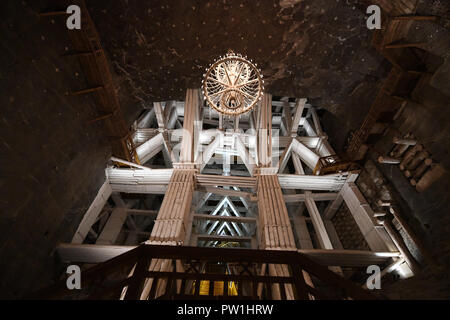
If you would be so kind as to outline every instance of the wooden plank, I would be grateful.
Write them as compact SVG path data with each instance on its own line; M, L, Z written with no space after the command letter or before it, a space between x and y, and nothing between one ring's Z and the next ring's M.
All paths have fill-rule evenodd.
M318 161L319 161L319 156L313 151L300 142L296 139L292 139L292 151L295 152L306 165L313 170L316 166Z
M356 185L352 182L353 183L346 183L344 187L343 193L343 197L345 202L356 222L360 230L367 242L372 251L387 251L388 247L381 237L376 231L372 220L373 212L369 205L361 193Z
M216 134L218 135L215 135L214 139L203 151L199 157L201 166L200 167L200 172L202 172L205 167L208 163L218 147L220 146L220 134Z
M194 214L192 218L201 220L222 221L232 222L243 223L256 223L256 218L250 217L246 217L228 216L224 216L205 214Z
M400 256L400 252L380 252L356 250L339 250L335 249L331 250L319 249L300 249L298 252L305 254L310 258L320 264L326 266L358 267L362 267L374 264L382 264L391 258L396 258Z
M278 176L280 184L283 189L291 189L312 190L335 191L340 191L346 180L348 173L342 173L338 174L326 175L321 176L307 175L279 174Z
M246 147L244 143L239 135L238 135L236 136L235 137L236 148L238 152L238 153L245 165L251 176L252 175L253 177L253 173L256 162L255 160Z
M318 136L322 136L324 134L321 126L320 121L317 114L316 110L314 107L309 109L310 110L314 125L315 129L316 132Z
M165 122L164 114L161 103L160 102L156 102L153 104L154 110L155 108L155 113L157 120L158 126L160 129L164 129L166 121Z
M291 153L292 162L293 162L295 169L295 174L298 175L305 175L305 170L304 172L303 166L299 157L298 154L294 153Z
M304 249L313 249L313 246L309 231L308 230L306 223L305 217L302 215L298 215L298 214L293 217L294 228L296 232L298 240L299 240L299 248Z
M301 117L307 100L307 99L302 98L304 99L298 99L296 103L296 110L293 119L292 124L292 128L291 126L290 130L292 134L297 134L298 128L300 124Z
M263 96L261 104L260 113L261 120L260 125L258 132L258 158L261 166L271 167L272 153L271 147L272 143L271 129L272 129L271 123L272 119L272 95L265 93Z
M113 245L116 241L125 222L127 218L127 213L126 208L122 207L114 208L104 227L96 241L96 244L105 245Z
M101 187L93 201L83 217L73 237L71 242L76 244L83 242L92 226L105 205L112 192L112 188L111 187L108 178Z
M240 197L250 200L253 194L251 193L229 189L225 189L216 187L207 187L209 186L205 187L197 188L197 191L227 196Z
M198 234L197 236L198 240L203 241L214 241L233 242L250 242L252 241L252 237L229 236L222 236L203 234Z
M196 113L198 108L199 100L199 96L198 89L188 89L186 93L185 113L184 117L183 126L183 135L181 148L180 155L180 162L185 163L192 163L194 160L194 141L193 137L194 133L194 124Z
M136 248L136 246L124 246L89 244L74 244L62 243L57 246L56 250L62 262L67 263L90 263L95 264L104 262L118 256Z
M314 201L311 196L309 190L304 194L306 194L306 199L305 203L309 213L320 244L323 249L333 249L333 247L324 224L321 216Z
M339 193L334 192L330 192L328 193L311 193L310 196L316 201L327 201L336 200L337 197ZM306 200L306 196L304 192L300 194L286 194L283 196L286 203L304 202Z
M153 157L161 151L162 151L164 143L164 138L162 133L159 133L159 134L153 137L135 149L140 162L144 164Z
M210 175L198 174L195 176L197 185L205 187L210 186L233 186L241 188L252 188L256 187L256 178L250 177L225 176L219 175Z
M329 204L325 210L323 214L323 218L326 220L331 220L339 209L343 202L342 192L340 192L336 195L338 196L331 202Z
M400 252L381 252L354 250L335 250L313 249L299 249L297 251L307 256L318 263L325 266L332 266L334 265L352 267L366 266L372 264L381 264L392 258L400 257ZM63 243L57 246L56 251L63 262L72 263L78 262L81 263L102 263L136 248L136 246L117 246L103 245L81 244L71 244Z
M334 249L343 250L344 248L341 242L333 224L331 220L323 220L327 233L331 241L332 245Z

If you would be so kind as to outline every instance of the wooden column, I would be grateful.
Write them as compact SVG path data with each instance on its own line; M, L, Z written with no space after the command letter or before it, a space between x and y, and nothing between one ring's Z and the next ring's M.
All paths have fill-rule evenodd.
M183 132L181 147L180 156L180 162L185 163L193 163L194 159L194 122L198 114L199 110L199 94L198 89L188 89L186 95L185 109L184 113Z
M169 244L176 245L184 241L186 226L186 220L189 214L194 190L194 180L195 170L190 170L174 169L168 188L166 192L153 228L150 239L150 244Z
M286 206L283 197L282 191L276 175L257 175L257 193L259 213L260 243L260 247L269 250L295 250L296 247L293 233ZM286 276L290 273L286 265L273 265L271 264L268 266L269 274L273 276ZM281 299L281 294L279 285L272 286L272 294L274 299ZM291 285L286 285L286 296L289 300L294 298Z
M149 239L148 244L156 245L183 245L186 237L186 233L189 229L191 205L194 191L194 182L195 170L176 169L173 173L167 191L165 195ZM175 267L173 261L169 259L152 259L149 269L151 271L171 272L175 268L179 272L182 272L182 266L180 261L175 261ZM148 296L152 287L153 279L148 279L141 294L141 299L146 299ZM156 296L157 297L164 292L166 284L166 280L159 280Z
M272 135L271 131L272 125L272 95L268 94L264 94L261 105L259 115L260 119L259 120L260 126L258 132L258 158L261 166L266 167L270 167L272 160Z

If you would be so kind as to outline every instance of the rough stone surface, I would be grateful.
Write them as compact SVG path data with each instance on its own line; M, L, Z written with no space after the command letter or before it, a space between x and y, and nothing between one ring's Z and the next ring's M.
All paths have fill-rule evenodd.
M267 91L278 96L307 97L317 105L333 112L349 110L351 102L360 103L359 109L366 107L360 101L386 72L386 64L370 45L372 33L366 28L365 11L366 6L355 0L345 1L314 0L292 1L200 1L192 0L174 3L165 1L148 2L133 0L127 1L87 1L89 9L117 74L121 89L121 98L124 103L140 103L147 105L153 101L184 98L186 87L200 87L205 68L216 58L226 53L229 48L246 55L260 66L267 81Z
M59 266L52 252L57 242L70 240L78 223L104 180L104 169L110 150L101 124L87 125L87 121L96 115L90 97L74 97L68 93L84 85L83 75L76 59L60 57L70 49L70 42L65 28L61 28L60 20L49 18L38 19L35 13L45 8L45 1L33 1L29 3L20 1L5 1L1 3L0 36L0 110L0 298L16 298L48 284L58 272Z
M384 179L396 192L394 196L404 218L429 251L438 262L437 268L430 268L428 261L422 261L424 269L418 277L394 283L384 291L392 298L415 299L448 298L450 294L450 280L446 271L450 268L450 244L448 236L450 229L450 217L448 213L450 206L450 166L448 154L450 147L450 137L449 114L441 111L448 108L449 97L432 85L430 76L424 76L412 93L413 102L409 102L383 138L375 145L371 153L372 160L375 164L377 156L387 154L393 147L392 140L394 136L401 136L411 132L429 153L434 163L440 163L447 171L442 177L423 192L419 193L409 182L397 165L387 165L377 164L378 169L382 172Z
M370 250L370 249L359 228L354 219L347 206L343 203L339 210L336 213L332 220L340 240L345 250Z

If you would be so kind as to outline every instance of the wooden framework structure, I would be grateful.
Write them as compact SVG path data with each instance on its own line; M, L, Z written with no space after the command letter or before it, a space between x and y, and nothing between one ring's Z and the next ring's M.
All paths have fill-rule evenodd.
M98 109L98 116L89 122L104 121L109 133L114 155L106 169L105 182L83 217L70 243L58 245L57 250L63 262L97 264L82 275L88 291L79 293L80 298L160 299L201 298L201 292L207 292L206 299L215 297L215 282L222 282L221 298L229 298L228 284L232 282L237 289L237 296L258 299L317 299L332 298L373 299L372 295L343 278L342 267L364 267L375 263L383 267L382 275L400 269L404 272L419 273L420 268L397 233L390 219L380 222L355 184L358 174L353 163L339 159L328 142L316 109L303 98L274 100L267 92L251 112L229 117L203 104L199 89L187 89L185 101L158 101L136 121L131 132L124 121L104 51L83 0L74 0L83 10L84 24L82 30L68 32L73 44L73 53L66 56L78 58L87 80L85 87L72 93L76 96L91 94ZM389 19L386 29L375 33L373 45L394 65L360 128L351 138L347 151L348 159L360 159L376 124L392 116L407 98L401 84L415 82L423 72L411 49L427 46L422 43L405 43L402 39L415 19L433 19L433 17L397 16ZM343 205L347 206L370 250L344 250L332 220ZM151 209L139 207L134 195L156 199L162 195L162 202ZM61 297L69 294L60 284L42 293L49 297ZM152 161L162 152L165 167L156 167ZM219 272L207 269L211 261L222 266ZM40 13L40 16L65 15L64 11ZM322 292L324 285L332 285L337 291ZM139 235L145 237L145 244L140 246ZM221 247L240 246L239 250Z
M375 0L384 10L382 17L386 17L383 22L384 27L374 32L372 43L376 50L391 63L392 68L377 95L360 127L351 136L347 146L347 154L350 159L357 160L363 158L369 146L373 144L378 139L388 123L392 122L397 112L403 108L405 103L411 100L410 95L414 88L427 73L424 61L424 54L427 50L428 44L408 42L406 39L414 21L436 21L438 17L416 15L418 0L409 0L398 2L383 0Z
M226 119L220 114L209 109L201 102L199 89L187 89L185 102L160 102L135 122L134 138L141 165L114 156L106 169L106 180L80 224L71 244L61 244L57 249L62 260L71 263L98 263L100 269L134 255L137 246L143 242L157 254L143 258L143 262L128 262L122 282L121 298L179 298L181 280L201 291L183 291L182 296L187 293L211 292L214 281L231 281L241 296L241 289L246 288L248 296L255 298L290 299L317 299L324 296L316 291L330 274L344 281L342 267L360 267L375 264L386 267L384 274L400 269L417 272L417 265L409 266L403 247L398 248L397 239L391 239L390 231L378 226L375 215L354 183L358 176L358 171L345 171L345 167L337 167L337 172L314 173L321 159L335 155L320 124L316 109L304 99L274 101L271 95L265 93L259 107L239 118ZM344 250L331 220L342 205L347 206L371 251ZM195 249L186 246L209 247L218 256L235 254L219 272L191 275L182 255L184 249L196 254ZM327 272L318 276L308 267L292 269L289 251L324 267ZM242 253L245 247L251 257L257 249L271 251L270 257L280 257L281 260L247 261ZM163 197L161 204L150 210L136 205L135 197ZM300 270L308 290L299 292L293 270ZM172 246L179 255L168 256L155 249L154 245ZM254 272L243 277L241 268L244 262L252 264ZM260 283L255 294L253 286L239 286L243 280ZM161 154L166 166L154 166L152 160ZM154 277L162 279L157 286ZM223 284L213 290L223 290ZM223 249L236 246L242 249Z

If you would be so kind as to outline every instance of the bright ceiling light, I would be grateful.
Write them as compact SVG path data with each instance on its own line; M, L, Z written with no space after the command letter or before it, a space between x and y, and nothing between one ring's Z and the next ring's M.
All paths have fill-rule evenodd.
M227 55L218 59L208 68L203 81L203 94L210 107L225 115L234 116L242 114L247 112L254 108L256 104L261 98L264 90L261 70L257 69L256 65L240 55L230 51Z

